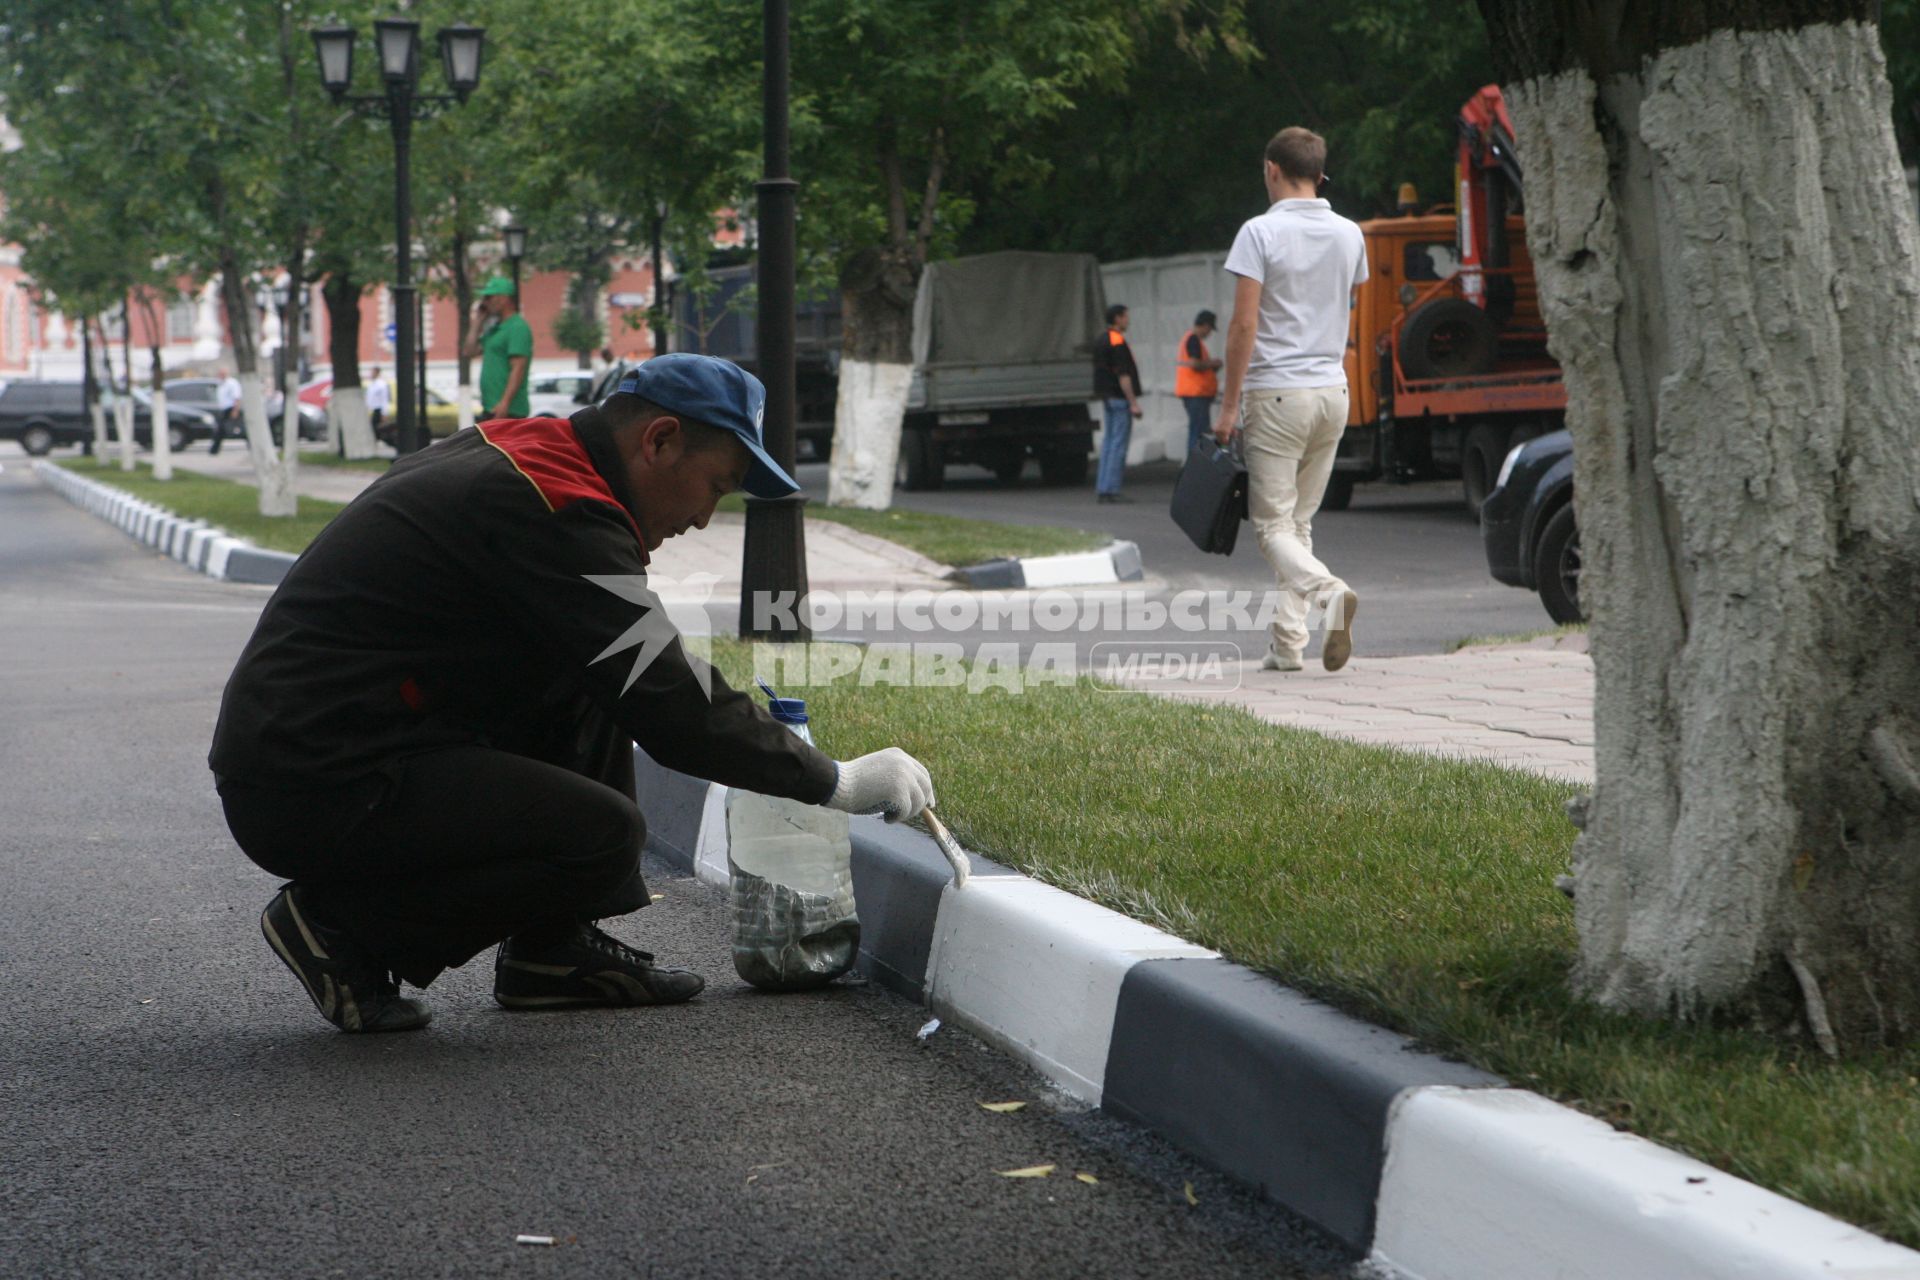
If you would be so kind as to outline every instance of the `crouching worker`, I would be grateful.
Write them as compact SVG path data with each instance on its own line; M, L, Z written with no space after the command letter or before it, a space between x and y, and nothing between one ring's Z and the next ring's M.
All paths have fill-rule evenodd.
M632 743L663 765L724 784L844 810L906 819L934 801L927 769L897 748L837 763L791 733L686 651L646 583L648 556L668 538L706 525L720 497L738 488L772 498L798 488L762 447L763 386L728 361L672 354L645 362L603 404L563 418L492 421L399 462L320 533L268 602L226 688L209 759L235 840L254 863L289 881L261 916L263 935L328 1020L347 1032L405 1030L428 1024L425 1002L402 994L497 944L494 996L507 1009L680 1003L700 992L703 979L616 940L594 923L649 904L637 861L646 829L633 789Z

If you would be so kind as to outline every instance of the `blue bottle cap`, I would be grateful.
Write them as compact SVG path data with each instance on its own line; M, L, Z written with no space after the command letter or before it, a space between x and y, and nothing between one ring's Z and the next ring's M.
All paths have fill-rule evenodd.
M783 698L778 696L770 685L762 678L756 682L768 698L768 708L771 715L781 723L798 725L808 723L809 718L806 709L806 701L796 698Z

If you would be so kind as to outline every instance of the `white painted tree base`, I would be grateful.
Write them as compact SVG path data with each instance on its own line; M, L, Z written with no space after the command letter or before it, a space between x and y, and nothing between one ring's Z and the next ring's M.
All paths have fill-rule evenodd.
M882 510L890 508L899 450L902 422L912 374L910 364L844 360L840 367L834 436L829 473L829 505Z
M328 403L328 415L331 434L344 445L344 456L350 460L362 460L376 457L376 443L371 424L364 386L335 387Z

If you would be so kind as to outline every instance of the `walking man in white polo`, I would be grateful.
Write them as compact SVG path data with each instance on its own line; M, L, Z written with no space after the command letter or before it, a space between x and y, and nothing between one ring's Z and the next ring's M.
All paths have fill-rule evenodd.
M1318 192L1325 179L1325 141L1309 130L1291 126L1268 143L1262 171L1272 207L1241 227L1225 265L1237 277L1234 312L1227 336L1223 411L1214 433L1224 445L1244 423L1243 447L1249 474L1249 514L1263 551L1274 570L1281 594L1262 667L1269 670L1299 671L1309 638L1306 623L1311 609L1325 609L1322 661L1329 672L1343 667L1351 656L1356 594L1312 553L1311 522L1325 491L1349 411L1344 361L1354 289L1368 277L1363 235L1355 223L1334 213Z

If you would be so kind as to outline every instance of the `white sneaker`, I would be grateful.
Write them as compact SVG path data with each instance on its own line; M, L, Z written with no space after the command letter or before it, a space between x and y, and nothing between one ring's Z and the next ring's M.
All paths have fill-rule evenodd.
M1327 627L1322 648L1323 665L1327 671L1337 671L1346 665L1352 653L1352 624L1358 601L1357 594L1349 589L1336 595L1327 605Z
M1303 664L1299 658L1282 655L1270 645L1261 661L1262 670L1287 672L1303 670Z

